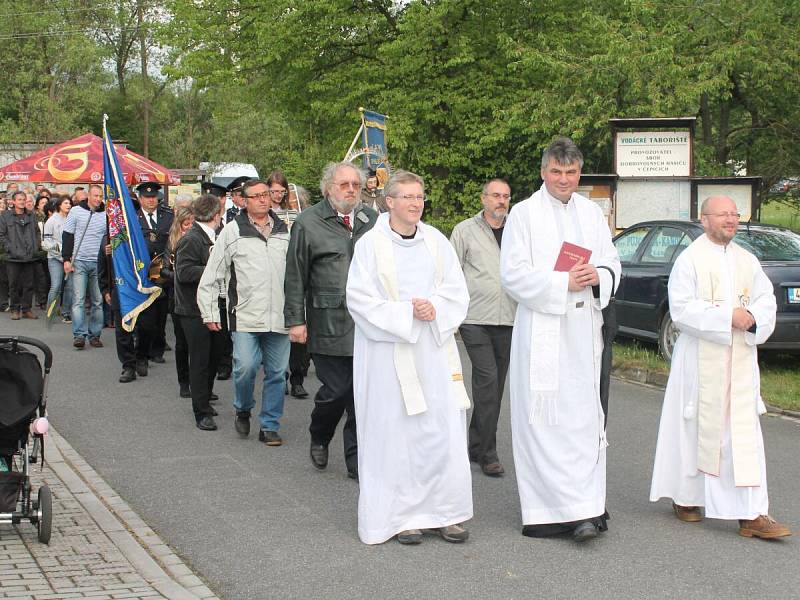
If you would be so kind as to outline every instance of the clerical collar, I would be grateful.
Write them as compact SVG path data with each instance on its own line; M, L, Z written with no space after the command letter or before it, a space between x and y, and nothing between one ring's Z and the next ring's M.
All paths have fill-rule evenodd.
M418 230L416 226L413 233L409 235L405 235L400 233L394 229L390 227L391 230L398 235L403 239L407 240L414 239L416 234Z

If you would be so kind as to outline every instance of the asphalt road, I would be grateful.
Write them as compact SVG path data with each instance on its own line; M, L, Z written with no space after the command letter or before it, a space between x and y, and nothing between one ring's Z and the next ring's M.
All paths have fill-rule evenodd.
M105 349L72 350L68 327L59 323L48 332L41 321L10 321L7 314L0 314L1 333L37 336L54 348L55 362L50 381L50 416L55 427L109 483L224 599L337 598L781 598L800 597L800 537L771 542L738 537L736 523L712 521L689 525L676 520L667 501L649 503L648 494L662 392L621 382L613 383L609 430L608 487L609 532L581 547L566 539L534 540L522 536L511 449L507 408L500 417L499 452L508 474L499 480L485 477L473 466L474 518L468 525L472 536L465 545L452 545L430 535L421 546L404 547L393 541L377 546L361 545L356 532L357 483L346 478L339 433L331 444L331 461L326 472L317 472L309 462L307 427L312 401L286 398L282 448L267 448L253 436L243 441L233 431L232 382L218 382L219 432L202 432L195 429L189 400L179 398L171 352L167 364L151 366L150 376L126 385L116 383L119 372L111 330L104 330ZM772 515L800 532L800 423L766 415L762 420L766 443ZM317 385L312 375L306 387L313 393Z

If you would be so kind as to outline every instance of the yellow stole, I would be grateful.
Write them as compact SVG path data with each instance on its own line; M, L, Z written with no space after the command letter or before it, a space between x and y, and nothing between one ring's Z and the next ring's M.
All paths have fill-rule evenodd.
M730 382L730 422L735 485L739 487L761 485L757 441L757 413L753 362L756 348L745 343L745 332L733 328L731 347L700 339L698 351L698 442L697 469L711 475L720 476L720 450L725 418L725 395ZM729 290L720 276L720 255L714 243L702 236L688 248L697 276L701 299L714 305L729 303L734 307L747 307L751 293L754 271L750 256L735 243L730 243L725 251L733 253L735 269L733 286L734 298L727 298ZM719 376L720 365L727 363L727 353L731 351L731 373L729 382Z

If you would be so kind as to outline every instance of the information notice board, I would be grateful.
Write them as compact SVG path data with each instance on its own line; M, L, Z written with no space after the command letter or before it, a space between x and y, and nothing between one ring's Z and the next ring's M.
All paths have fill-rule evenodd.
M617 131L615 142L616 174L620 177L689 177L691 173L691 137L688 131L668 131L623 132Z

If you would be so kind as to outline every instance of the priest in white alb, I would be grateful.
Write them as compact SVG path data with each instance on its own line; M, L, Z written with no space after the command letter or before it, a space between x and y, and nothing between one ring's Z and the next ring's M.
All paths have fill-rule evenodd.
M739 520L739 534L746 537L775 538L791 535L790 529L770 518L763 439L758 415L766 411L760 393L757 345L767 340L775 327L776 303L772 284L755 257L732 240L737 232L739 217L735 202L726 196L711 196L701 205L701 218L705 233L686 248L675 262L668 284L670 315L680 334L675 344L659 429L650 499L671 498L676 518L686 522L700 522L703 508L707 518Z
M620 264L605 217L596 203L576 193L583 163L582 153L570 139L561 137L552 142L542 156L541 173L544 184L534 195L513 207L506 224L501 255L501 281L506 291L518 304L512 341L509 383L513 450L522 513L523 535L537 537L566 534L581 542L595 537L606 528L606 447L605 420L599 392L601 371L603 308L607 305L620 273ZM573 259L562 251L564 241L580 247L581 253L571 252ZM565 258L572 266L555 269Z
M466 437L466 412L469 406L454 334L468 312L469 297L459 261L447 238L434 228L420 222L425 200L423 179L414 174L400 170L392 176L385 190L388 213L381 214L374 228L357 242L347 281L347 306L355 322L354 369L353 379L359 454L360 493L358 507L358 534L365 544L379 544L396 536L401 544L420 544L424 530L433 530L448 542L465 542L469 532L461 525L473 515L470 468Z

